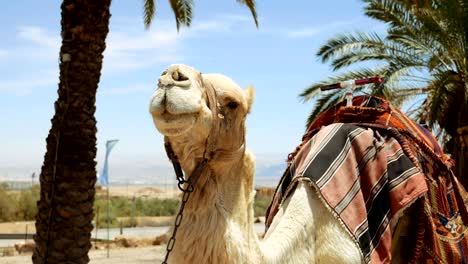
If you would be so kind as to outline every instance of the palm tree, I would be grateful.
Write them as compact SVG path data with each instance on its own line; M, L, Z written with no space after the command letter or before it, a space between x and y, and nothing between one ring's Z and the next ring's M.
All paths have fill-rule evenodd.
M452 154L456 161L456 171L459 176L468 175L464 160L468 160L467 152L457 131L468 124L468 22L468 0L362 0L365 4L365 14L388 25L386 36L375 33L353 33L343 34L331 39L319 49L317 54L323 62L331 62L334 71L345 70L341 73L312 85L299 94L305 102L318 97L315 107L308 119L308 124L322 111L341 99L346 91L332 91L318 96L319 86L349 79L375 75L380 75L385 80L382 84L358 88L357 93L366 93L385 97L398 106L410 99L420 99L414 115L421 121L428 124L430 128L441 128L440 136L448 152ZM468 176L461 179L468 188Z
M60 81L58 87L58 98L55 103L55 112L47 140L47 148L40 175L41 192L36 219L36 234L34 238L36 246L32 259L34 263L89 263L88 252L91 246L90 239L91 237L96 176L96 136L95 101L101 70L106 37L109 30L110 8L111 0L63 0L61 7L62 46L60 52ZM192 0L170 0L178 28L182 25L190 26L192 14ZM145 0L144 22L148 28L155 13L155 1ZM237 1L249 8L257 25L257 19L254 0Z

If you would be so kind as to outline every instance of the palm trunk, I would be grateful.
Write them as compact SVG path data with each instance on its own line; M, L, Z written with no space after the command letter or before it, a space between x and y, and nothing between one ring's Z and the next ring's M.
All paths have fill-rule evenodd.
M457 141L456 139L457 146L455 146L456 152L458 154L455 158L456 163L455 166L455 172L462 185L468 190L468 164L467 166L468 158L468 95L468 72L465 71L461 78L463 82L462 91L460 97L464 99L460 105L459 118L457 133Z
M468 189L468 167L466 163L467 161L468 163L468 149L467 147L463 148L460 147L458 153L459 153L455 158L455 163L456 161L455 168L455 172L460 182L464 187L467 191Z
M96 180L96 121L94 116L96 94L99 81L106 36L108 32L110 15L109 11L111 0L63 0L62 7L62 45L60 53L60 81L58 91L58 98L55 104L55 114L52 120L52 125L47 138L47 148L40 177L41 194L38 203L38 212L36 216L36 234L34 238L36 246L32 259L34 263L89 263L88 252L91 246L91 237L93 213L93 205L95 193L94 187Z
M455 161L455 166L454 171L458 178L461 184L468 190L468 165L466 164L468 161L468 145L465 143L468 143L468 79L462 77L468 76L468 72L461 75L461 79L459 93L456 97L460 98L456 105L458 106L458 117L456 127L456 131L451 135L455 143L451 152L453 157Z

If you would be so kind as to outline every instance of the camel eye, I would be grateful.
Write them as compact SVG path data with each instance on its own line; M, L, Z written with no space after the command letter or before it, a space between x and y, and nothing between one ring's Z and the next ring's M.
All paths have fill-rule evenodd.
M239 104L237 102L231 101L233 102L230 102L226 105L229 109L234 110L238 107Z

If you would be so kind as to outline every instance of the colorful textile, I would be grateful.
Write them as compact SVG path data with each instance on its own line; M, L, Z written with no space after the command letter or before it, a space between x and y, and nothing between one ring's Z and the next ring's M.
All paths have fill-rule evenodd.
M420 172L404 154L398 142L390 136L376 134L372 129L365 129L349 124L337 123L324 127L305 144L295 158L289 169L289 175L297 175L292 177L292 186L299 181L307 180L317 189L328 207L337 215L352 236L359 244L365 260L372 263L389 263L391 256L392 228L390 223L395 223L402 211L428 190L423 177Z
M453 161L444 154L436 139L423 127L415 123L400 111L389 104L383 99L366 96L360 96L353 99L353 106L347 108L344 101L323 112L311 125L304 136L301 144L289 157L289 165L280 181L271 204L267 212L266 228L270 225L280 205L294 191L295 183L299 180L308 179L297 173L300 161L305 156L314 155L310 145L323 129L327 129L328 125L336 123L350 123L374 131L375 135L380 135L387 139L385 145L399 146L406 157L424 174L425 180L421 180L429 189L408 211L410 215L410 226L407 251L404 255L405 263L468 263L468 199L465 191L456 179L452 171ZM379 244L371 244L370 257L365 260L373 263L379 263L377 256L383 261L388 253L387 242L383 242L383 247ZM359 239L355 237L361 246L364 256L367 251ZM343 215L337 214L340 221L345 222ZM329 163L323 157L318 163ZM387 240L384 234L380 241ZM360 183L361 189L367 185ZM311 166L310 171L315 169Z
M309 127L304 137L309 137L324 125L335 123L354 123L368 127L369 126L383 128L391 128L402 129L409 132L415 137L421 140L426 144L428 148L445 161L448 160L434 136L426 129L412 120L398 109L389 104L387 101L376 97L362 96L353 97L353 106L345 107L346 101L342 102L326 110L319 115Z

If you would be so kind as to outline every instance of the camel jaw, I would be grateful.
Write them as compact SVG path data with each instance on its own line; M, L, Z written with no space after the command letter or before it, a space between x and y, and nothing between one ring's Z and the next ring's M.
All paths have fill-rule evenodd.
M160 84L158 88L153 95L150 101L150 107L149 111L152 116L155 125L159 132L166 136L178 136L187 132L195 125L196 120L203 108L202 102L203 102L201 93L195 89L189 89L185 86L173 85L169 86Z
M195 123L198 115L198 113L171 114L167 111L160 113L152 113L153 121L158 131L162 134L170 137L175 136L179 136L186 133L191 130Z

